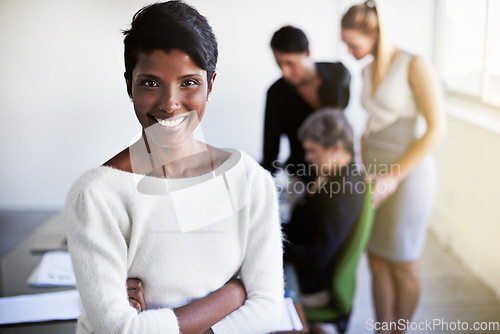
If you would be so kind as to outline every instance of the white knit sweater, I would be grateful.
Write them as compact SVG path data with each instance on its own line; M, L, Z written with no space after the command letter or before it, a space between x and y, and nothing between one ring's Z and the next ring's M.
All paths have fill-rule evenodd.
M168 180L126 172L106 167L98 167L85 173L70 189L65 210L68 242L84 311L78 320L77 333L179 333L178 324L172 309L204 296L224 285L234 274L239 273L247 292L247 298L244 305L212 327L215 333L264 333L273 329L280 315L283 292L281 232L278 216L276 192L271 176L246 154L233 150L228 150L232 155L212 173L190 178ZM125 283L128 277L139 278L143 283L148 311L139 313L129 305Z

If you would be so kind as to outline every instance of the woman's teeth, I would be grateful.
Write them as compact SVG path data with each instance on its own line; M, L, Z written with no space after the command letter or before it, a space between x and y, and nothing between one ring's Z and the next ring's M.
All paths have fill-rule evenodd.
M182 123L186 118L179 118L175 120L169 121L167 119L163 119L155 117L156 121L163 126L171 128L176 126Z

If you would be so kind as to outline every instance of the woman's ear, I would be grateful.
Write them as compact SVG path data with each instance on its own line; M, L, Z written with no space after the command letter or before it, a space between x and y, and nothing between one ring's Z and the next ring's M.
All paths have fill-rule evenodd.
M124 72L124 76L126 83L127 91L128 95L131 99L133 98L132 95L131 82L129 80L126 72Z
M206 95L209 95L212 91L213 86L216 76L217 73L214 71L210 80L208 84L208 94Z

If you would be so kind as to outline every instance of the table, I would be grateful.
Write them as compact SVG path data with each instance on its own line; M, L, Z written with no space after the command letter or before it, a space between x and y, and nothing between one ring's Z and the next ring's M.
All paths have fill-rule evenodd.
M0 266L0 296L12 296L26 294L32 294L74 289L74 287L63 288L59 287L34 287L27 284L26 281L32 271L41 260L42 253L33 253L32 248L37 244L45 243L47 245L54 243L55 247L64 237L64 222L60 214L56 214L36 229L11 250L10 252L1 259ZM75 333L76 329L76 320L69 321L57 321L38 323L21 324L0 326L0 334L62 334Z

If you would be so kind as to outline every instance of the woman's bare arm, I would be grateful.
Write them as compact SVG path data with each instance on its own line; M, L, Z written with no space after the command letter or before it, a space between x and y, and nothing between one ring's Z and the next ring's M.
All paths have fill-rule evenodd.
M212 333L210 328L215 324L242 306L246 298L246 293L240 280L234 278L219 289L215 291L203 298L194 301L181 307L173 309L177 317L181 333Z
M414 144L405 156L399 161L400 177L402 179L406 178L420 163L431 150L444 138L445 132L445 117L443 104L442 91L437 77L434 71L428 63L421 57L414 57L410 63L409 76L409 82L416 100L417 104L427 123L427 129L425 134L418 140Z
M360 149L361 153L361 162L362 164L366 164L366 150L365 141L369 131L370 123L370 119L368 119L365 126L365 129L361 137L361 145Z
M239 279L233 278L220 288L203 298L194 301L181 307L174 309L174 312L177 317L178 322L181 333L212 333L211 327L225 317L240 307L244 302L246 298L246 294L243 285ZM127 285L130 304L140 312L146 310L145 298L143 290L142 283L139 279L127 279Z

